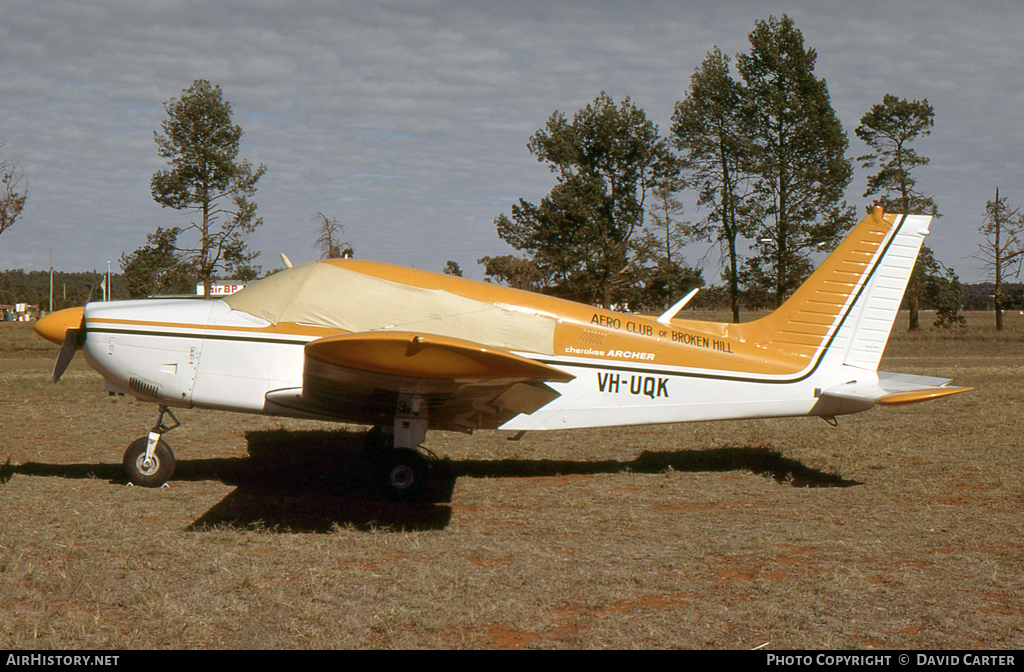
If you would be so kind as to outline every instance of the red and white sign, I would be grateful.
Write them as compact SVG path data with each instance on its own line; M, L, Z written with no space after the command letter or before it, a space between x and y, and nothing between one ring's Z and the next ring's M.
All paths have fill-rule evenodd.
M217 297L230 295L244 288L246 285L239 283L225 283L223 284L215 284L211 286L211 296ZM203 283L198 283L196 287L196 293L199 297L205 295Z

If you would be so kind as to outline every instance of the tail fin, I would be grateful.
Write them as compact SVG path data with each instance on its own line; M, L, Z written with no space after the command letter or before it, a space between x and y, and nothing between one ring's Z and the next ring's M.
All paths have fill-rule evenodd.
M843 364L876 371L885 347L931 218L927 216L883 215L881 208L875 208L874 212L859 223L846 238L780 308L768 316L745 326L746 335L763 347L816 363Z
M930 216L912 215L896 215L888 242L883 247L876 269L866 280L862 297L856 301L846 320L842 324L825 361L833 361L833 356L843 364L870 370L877 370L905 293L925 236L929 234Z

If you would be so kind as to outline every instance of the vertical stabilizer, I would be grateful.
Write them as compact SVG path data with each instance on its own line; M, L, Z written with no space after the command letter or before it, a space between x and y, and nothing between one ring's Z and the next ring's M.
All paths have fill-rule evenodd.
M741 326L740 333L767 350L804 359L812 366L818 363L843 364L876 371L898 311L924 237L928 234L929 217L883 214L879 207L872 214L862 220L781 307L765 318Z
M875 270L867 280L865 287L840 327L834 345L826 356L826 361L837 361L841 357L842 364L870 370L877 370L898 312L924 238L928 234L931 217L916 215L898 216L889 242L881 251L882 256Z

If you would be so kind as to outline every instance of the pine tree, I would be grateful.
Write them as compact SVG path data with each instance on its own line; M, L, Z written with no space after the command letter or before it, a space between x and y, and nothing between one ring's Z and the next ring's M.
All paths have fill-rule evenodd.
M885 93L882 103L874 105L861 119L861 124L854 132L874 151L858 158L864 168L878 167L879 171L868 178L865 197L878 196L877 203L887 210L905 214L925 214L940 217L934 200L916 190L916 179L910 172L915 168L928 165L929 159L918 154L910 143L929 135L934 124L934 110L927 100L909 101ZM926 270L921 258L932 251L926 245L914 267L904 300L909 309L909 332L919 329L919 305L927 284Z
M645 198L658 180L676 170L666 142L659 136L657 126L627 98L618 104L603 92L592 103L576 113L571 121L557 110L531 138L527 148L556 175L557 184L538 206L521 199L512 207L512 219L502 214L495 221L499 236L517 249L526 251L541 275L552 278L551 291L569 298L610 306L637 278L632 237L643 226Z
M803 36L787 15L758 22L750 36L751 52L737 56L737 67L747 87L744 99L752 147L750 171L756 175L755 186L756 203L752 211L760 225L756 244L759 254L748 266L749 281L771 288L777 307L811 272L810 253L833 248L854 222L852 209L840 200L852 176L852 163L845 155L848 139L831 104L826 82L814 76L816 50L804 46Z
M740 278L739 241L751 233L746 217L752 177L745 169L750 166L752 146L747 137L743 113L744 88L731 77L728 58L716 47L693 74L687 97L676 105L672 121L672 138L675 148L682 153L681 162L687 183L697 191L697 205L708 209L708 215L691 229L694 236L701 239L718 241L722 247L725 264L724 276L728 287L733 321L739 322L739 286Z
M993 299L996 329L1000 331L1003 327L1003 310L1006 298L1005 281L1009 278L1019 276L1024 255L1024 217L1020 213L1019 208L1011 208L1006 197L1000 197L997 186L994 200L987 201L984 222L979 231L985 236L985 242L979 245L979 251L975 258L981 261L988 272L994 284Z
M256 184L267 169L262 165L254 169L248 161L238 158L242 127L232 124L230 103L224 101L221 89L205 80L196 80L179 98L168 101L164 106L168 117L161 124L163 134L154 133L160 156L168 160L171 169L157 172L151 179L152 198L162 206L195 213L199 219L180 230L197 232L199 238L193 246L179 249L187 263L193 266L209 298L212 278L219 269L232 272L241 279L248 279L257 274L251 264L258 254L249 250L245 240L263 221L256 216L256 204L250 200L255 194Z

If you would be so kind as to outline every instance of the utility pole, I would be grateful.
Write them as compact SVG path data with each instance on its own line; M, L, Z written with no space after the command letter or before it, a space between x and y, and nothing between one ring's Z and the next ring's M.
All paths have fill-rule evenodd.
M50 261L49 284L49 312L52 313L53 311L53 261L52 248L50 251Z

